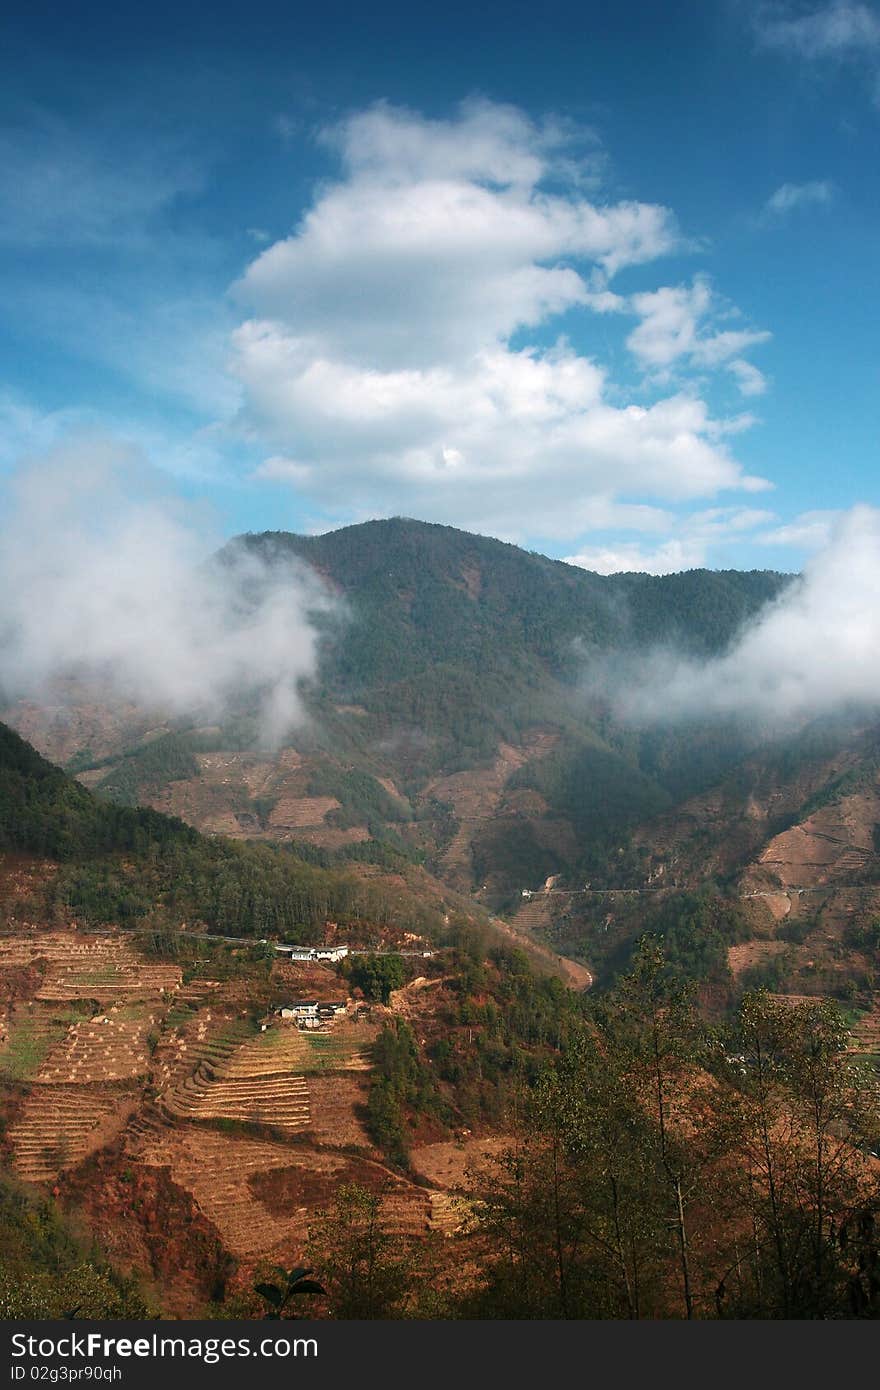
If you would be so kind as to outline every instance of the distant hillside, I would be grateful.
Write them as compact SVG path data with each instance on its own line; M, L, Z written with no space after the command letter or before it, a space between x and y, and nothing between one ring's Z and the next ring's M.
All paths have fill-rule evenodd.
M540 705L541 693L553 704L549 683L578 681L589 650L642 649L652 645L674 646L689 654L710 655L723 651L745 622L784 587L790 577L766 571L695 571L669 576L627 574L605 577L497 541L438 525L396 519L366 523L312 538L274 532L242 537L232 543L268 557L291 552L312 566L344 594L352 615L327 648L321 674L334 695L405 715L422 713L431 689L446 688L485 722L499 702L508 717L519 717Z
M295 941L321 939L327 919L350 922L355 939L378 937L396 924L436 932L450 925L450 912L459 919L458 910L441 897L442 891L400 857L387 852L381 865L374 854L367 876L354 872L360 863L336 862L332 853L248 845L204 837L182 821L148 808L123 807L99 798L43 758L13 731L0 723L0 854L24 855L56 862L58 869L42 880L29 909L39 919L129 926L146 925L158 931L183 924L238 936L273 935Z
M664 645L695 655L718 654L790 578L770 572L696 571L664 577L630 574L605 577L500 542L437 525L397 519L349 527L314 538L276 532L240 537L218 554L218 564L242 547L281 567L293 557L313 568L341 601L331 613L316 614L321 633L319 679L303 693L312 718L279 751L261 752L254 715L244 706L221 727L193 728L95 707L15 708L6 715L43 750L61 759L102 797L131 806L146 803L215 835L284 841L349 857L400 854L426 864L452 886L503 907L525 886L556 872L631 875L634 866L617 852L634 827L711 785L750 751L750 739L736 728L636 733L617 727L603 701L585 694L584 678L597 658Z
M42 756L13 730L0 723L0 851L23 851L62 861L110 853L145 850L150 845L194 845L199 837L187 826L148 809L123 807L98 799Z

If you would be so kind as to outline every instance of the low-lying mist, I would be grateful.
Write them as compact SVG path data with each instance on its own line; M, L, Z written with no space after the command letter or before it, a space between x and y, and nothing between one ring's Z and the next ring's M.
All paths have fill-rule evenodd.
M278 557L262 559L243 548L227 548L220 562L212 557L218 541L206 514L174 493L135 449L101 437L76 439L23 466L8 482L0 538L0 682L4 699L58 700L58 682L71 681L110 700L123 699L164 716L219 719L246 697L259 712L261 740L275 746L304 715L299 684L315 673L318 636L311 616L330 602L316 576L304 566Z
M587 684L610 701L621 722L638 725L733 716L768 734L782 733L807 719L880 707L880 510L860 504L841 518L827 547L813 557L798 578L742 632L729 651L714 660L700 661L663 650L628 659L624 665L594 669Z

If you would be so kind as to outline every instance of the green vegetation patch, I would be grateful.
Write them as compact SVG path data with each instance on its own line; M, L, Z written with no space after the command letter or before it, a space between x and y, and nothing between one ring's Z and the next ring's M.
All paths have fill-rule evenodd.
M328 764L316 770L311 776L308 786L308 795L334 797L340 802L340 808L328 815L327 822L344 828L364 824L380 832L384 822L398 822L412 819L412 810L407 801L391 795L371 774L355 768L344 769Z
M354 1056L363 1049L364 1041L351 1036L332 1033L306 1033L309 1050L309 1056L303 1067L304 1073L319 1073L340 1070L348 1066Z
M31 1196L8 1175L0 1173L0 1319L121 1318L140 1319L150 1315L133 1281L119 1276L107 1263L94 1246L78 1237L53 1203Z
M125 753L120 761L96 786L98 792L121 805L135 807L144 793L156 790L170 782L190 779L199 775L199 766L193 754L191 737L185 734L169 733Z
M28 1081L34 1077L52 1050L66 1035L71 1025L82 1019L83 1013L74 1008L61 1007L50 1014L31 1012L13 1018L9 1039L0 1050L0 1075L7 1079L15 1081Z

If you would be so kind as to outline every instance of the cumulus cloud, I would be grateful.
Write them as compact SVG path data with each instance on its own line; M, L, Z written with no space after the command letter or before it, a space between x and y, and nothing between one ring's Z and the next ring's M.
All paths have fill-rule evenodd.
M597 507L710 496L722 489L760 486L760 480L747 478L723 441L727 426L696 393L681 387L664 399L626 405L593 355L575 348L553 320L589 329L593 314L650 313L610 286L614 276L683 246L670 210L636 201L600 202L594 195L598 161L595 140L557 121L535 122L513 108L476 100L445 121L380 104L324 133L343 166L338 182L322 185L294 234L261 252L233 292L249 315L233 335L230 368L245 390L239 426L270 449L259 476L288 480L332 512L405 512L509 534L577 535ZM738 329L695 332L687 357L703 371L724 366L766 335Z
M643 367L664 372L683 359L692 367L710 369L730 364L749 348L767 341L771 335L763 330L718 328L718 317L722 312L706 275L697 275L690 286L666 287L632 296L628 305L641 321L627 338L627 345ZM745 389L743 394L756 394ZM748 370L751 364L742 363ZM757 369L750 368L759 377Z
M537 126L519 112L485 103L468 103L454 121L435 121L382 105L350 119L325 137L339 152L345 177L321 191L293 236L272 245L249 268L237 290L238 298L259 314L283 323L325 355L341 355L388 369L455 361L585 301L589 286L567 258L586 259L609 273L662 256L679 245L679 231L668 208L630 201L600 207L576 192L554 195L539 186L555 170L554 153L567 136L555 127Z
M44 698L54 685L68 678L109 698L122 698L164 715L218 718L245 695L259 707L264 739L276 743L303 715L299 684L316 670L316 633L310 615L328 602L317 580L302 566L262 563L244 551L233 550L222 564L209 559L215 539L199 513L170 493L162 476L133 447L105 437L79 435L20 468L7 483L0 555L0 648L3 652L2 686L5 698Z
M876 708L880 700L880 510L861 504L837 519L828 544L811 558L800 577L745 630L730 652L710 663L685 662L668 653L658 653L629 678L616 697L621 716L635 722L720 715L763 721L766 727L784 726L791 721L851 709Z

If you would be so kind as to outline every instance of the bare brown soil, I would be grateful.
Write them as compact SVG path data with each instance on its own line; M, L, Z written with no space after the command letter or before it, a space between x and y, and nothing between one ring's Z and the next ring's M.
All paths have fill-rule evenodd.
M758 759L744 766L735 784L718 787L692 798L665 815L658 817L636 834L635 839L650 850L655 868L662 866L670 882L686 882L695 875L701 879L712 873L729 873L760 859L772 838L772 827L784 818L792 818L807 801L832 779L858 766L858 751L849 750L828 759L804 765L797 774L782 781ZM767 888L793 883L795 879L779 877L768 868L751 880L748 886ZM751 780L748 795L742 793L742 776Z
M173 1182L168 1168L144 1166L121 1153L117 1145L111 1145L76 1169L66 1173L55 1189L62 1205L98 1233L103 1250L121 1272L145 1280L147 1297L169 1317L198 1317L207 1302L220 1299L235 1266L215 1227L200 1211L190 1192Z
M245 981L198 980L183 986L179 969L140 957L133 938L60 931L20 932L0 938L0 960L31 993L6 1007L0 1025L0 1074L5 1054L31 1069L23 1082L0 1082L9 1157L20 1178L50 1187L89 1224L122 1268L138 1272L159 1289L166 1311L192 1316L220 1295L228 1277L248 1288L249 1272L268 1259L293 1263L302 1258L315 1211L331 1204L339 1182L356 1181L384 1194L391 1228L409 1236L456 1230L460 1215L438 1186L417 1184L386 1167L362 1124L369 1083L367 1051L380 1023L341 1018L329 1032L309 1034L274 1019L262 1032ZM344 982L327 966L278 962L273 967L271 987L283 996L344 998ZM88 1006L95 995L104 996L96 1014Z
M96 759L113 756L129 745L148 734L156 721L149 713L131 703L103 701L73 681L58 682L55 701L50 693L43 704L22 700L2 711L2 720L17 731L51 761L63 764L83 749L89 749Z
M318 828L310 828L298 830L296 834L297 839L324 849L336 850L352 844L363 843L370 838L370 832L366 826L357 826L346 828L327 826Z
M849 881L865 871L873 857L873 829L880 819L880 797L872 792L850 796L831 806L823 807L804 821L770 840L757 859L755 870L763 870L784 887L810 887Z
M732 975L737 978L747 970L766 961L788 949L785 941L757 939L731 946L728 952L728 962Z
M495 816L501 803L506 783L512 774L531 759L546 756L558 741L558 735L550 732L535 732L529 736L520 748L501 742L496 758L490 767L436 777L426 784L421 796L452 804L458 828L441 861L444 878L463 891L470 891L473 886L472 843L480 827Z
M466 1186L473 1173L491 1166L502 1155L513 1147L513 1137L503 1135L470 1137L414 1148L411 1153L412 1169L434 1187L446 1190Z

